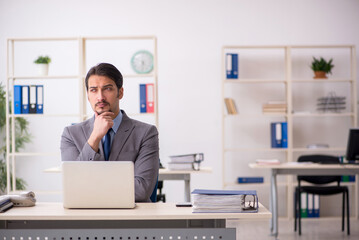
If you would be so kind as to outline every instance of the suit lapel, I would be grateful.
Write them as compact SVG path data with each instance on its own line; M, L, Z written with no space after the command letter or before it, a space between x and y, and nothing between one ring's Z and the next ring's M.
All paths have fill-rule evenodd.
M117 157L120 153L127 140L131 133L134 127L134 125L131 120L126 114L124 111L122 111L123 115L122 121L115 135L112 143L111 152L109 157L109 161L116 161Z

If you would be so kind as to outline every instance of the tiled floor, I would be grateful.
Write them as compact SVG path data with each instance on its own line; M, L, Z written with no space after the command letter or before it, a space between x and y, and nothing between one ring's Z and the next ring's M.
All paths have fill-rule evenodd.
M277 239L282 240L339 240L344 239L359 240L359 220L351 219L350 224L350 237L346 233L346 227L344 232L341 231L341 219L307 219L302 221L302 235L298 236L298 232L294 232L294 224L293 220L281 219L279 221L279 235ZM237 240L274 240L275 238L269 234L269 220L262 220L258 221L252 220L241 221L229 220L227 223L227 227L236 227L237 231Z

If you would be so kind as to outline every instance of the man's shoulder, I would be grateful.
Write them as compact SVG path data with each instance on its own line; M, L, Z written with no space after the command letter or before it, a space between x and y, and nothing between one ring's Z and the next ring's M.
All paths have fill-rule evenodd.
M72 125L68 126L67 127L69 131L76 131L83 128L83 127L91 125L92 120L90 119L92 118L88 119L82 122L78 123L73 123Z

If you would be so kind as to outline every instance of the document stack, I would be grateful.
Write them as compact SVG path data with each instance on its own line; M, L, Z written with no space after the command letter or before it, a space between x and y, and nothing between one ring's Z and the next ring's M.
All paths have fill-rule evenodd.
M178 155L170 156L170 160L171 160L168 164L168 166L169 170L200 170L200 164L204 159L204 154L202 153L193 153L195 154Z
M286 113L287 111L287 106L285 102L279 101L270 101L264 104L263 104L262 108L262 112L265 113Z
M192 192L192 196L193 202L192 201L193 209L193 213L244 213L242 212L251 213L258 212L258 199L257 194L255 190L244 191L226 190L214 190L196 189Z
M11 197L9 197L5 195L6 196L0 196L0 213L4 212L13 207L14 204L13 203L10 198Z

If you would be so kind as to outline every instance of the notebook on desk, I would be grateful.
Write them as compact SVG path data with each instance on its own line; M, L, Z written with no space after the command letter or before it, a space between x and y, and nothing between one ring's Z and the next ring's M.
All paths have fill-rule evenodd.
M62 163L63 200L63 206L66 208L135 208L134 167L133 162L128 161L97 161L93 162L83 161L66 161Z

